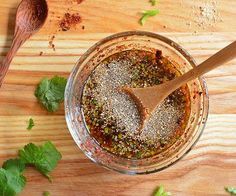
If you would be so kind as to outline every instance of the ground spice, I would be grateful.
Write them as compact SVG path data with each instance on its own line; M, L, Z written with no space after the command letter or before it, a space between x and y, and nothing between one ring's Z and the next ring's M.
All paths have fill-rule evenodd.
M54 52L56 50L55 45L53 42L55 38L55 34L56 34L61 31L67 31L71 29L71 27L75 27L77 24L81 22L81 16L77 13L72 14L70 13L76 2L76 4L79 4L81 3L85 0L67 0L66 3L68 5L66 9L65 7L66 13L62 16L55 15L59 13L57 13L53 11L50 12L51 18L49 21L50 22L54 21L51 19L56 19L57 25L56 23L57 27L52 33L51 31L52 36L49 36L49 47L53 49ZM83 25L82 27L83 31L85 28ZM43 53L38 54L41 56Z
M194 1L192 6L190 7L186 0L182 0L181 2L181 6L185 8L189 13L191 17L188 19L192 19L192 21L187 20L185 23L190 28L198 28L193 30L195 30L195 31L199 29L204 29L210 26L214 26L217 22L221 22L223 21L220 15L220 12L218 8L218 1L216 0L198 0Z
M71 27L75 27L77 24L81 22L81 16L77 13L73 14L67 13L65 13L64 17L62 19L59 23L60 28L62 31L66 31L70 30Z
M212 26L218 21L219 17L218 9L217 8L217 1L215 0L210 0L212 1L207 1L198 6L195 7L195 14L196 18L195 21L199 27L205 28L207 26Z

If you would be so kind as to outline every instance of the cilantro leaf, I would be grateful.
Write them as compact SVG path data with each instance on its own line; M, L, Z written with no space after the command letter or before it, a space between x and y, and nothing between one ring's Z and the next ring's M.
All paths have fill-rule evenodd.
M43 146L37 146L31 143L27 145L23 149L19 151L20 158L14 159L10 159L4 162L2 168L0 168L0 196L14 196L21 192L25 186L26 182L26 178L21 174L24 172L26 164L31 164L35 166L38 170L50 179L49 172L53 170L61 158L61 154L57 151L54 145L50 142L46 142ZM49 192L45 192L44 195L49 196L50 194Z
M24 187L26 183L26 179L22 174L23 170L24 172L25 167L24 163L19 159L10 159L3 164L3 168L0 168L0 195L7 196L15 196L16 194L21 192Z
M150 17L157 15L159 12L159 10L155 9L157 10L147 10L142 12L142 16L139 21L141 25L144 25L147 19Z
M6 170L13 172L11 173L22 174L25 169L25 163L20 159L10 159L6 161L3 164L2 168Z
M28 124L27 130L30 130L35 126L34 121L32 118L30 118Z
M50 179L50 175L49 174L56 166L58 162L62 157L60 153L50 141L49 141L40 146L36 146L35 144L31 143L27 145L21 150L19 151L19 155L22 160L27 164L35 166L38 171Z
M225 187L225 190L233 196L234 195L236 195L236 188L232 187Z
M149 1L153 7L154 6L155 6L157 2L156 0L149 0Z
M68 80L62 77L54 76L52 79L44 78L40 83L36 89L35 91L35 95L40 103L50 112L54 112L59 109L59 105L64 99L64 93L67 81Z
M161 187L160 185L156 191L155 190L154 196L169 196L172 194L168 192L166 192L165 193L164 188L161 184Z

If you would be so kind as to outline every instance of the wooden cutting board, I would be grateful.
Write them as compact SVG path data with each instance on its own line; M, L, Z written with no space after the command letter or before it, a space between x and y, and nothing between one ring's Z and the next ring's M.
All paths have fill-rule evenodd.
M50 77L55 75L68 76L72 68L80 57L88 48L101 39L113 33L129 30L145 30L159 33L172 39L184 47L199 63L229 43L236 39L236 1L228 0L220 0L216 6L219 16L213 24L200 25L198 16L200 7L215 0L159 0L156 7L160 10L160 14L148 20L145 26L140 26L137 22L140 16L139 12L146 9L155 9L145 0L85 0L82 4L78 5L75 0L48 0L50 11L48 21L40 32L24 44L13 61L4 84L0 90L0 165L8 158L14 158L17 154L17 150L30 142L41 143L47 140L53 141L62 153L63 159L52 174L54 180L51 184L35 170L30 169L26 172L27 184L21 195L28 196L41 196L43 191L50 191L52 196L117 195L150 196L155 188L161 184L174 195L188 196L221 195L227 195L224 190L224 186L236 186L236 60L211 72L206 76L210 97L210 114L204 133L197 144L191 152L176 164L161 172L149 175L137 176L129 176L109 171L96 165L86 158L71 138L66 125L63 107L57 112L53 114L47 113L37 102L34 96L35 85L44 77ZM14 16L19 0L0 0L0 56L2 60L8 50L11 42L14 23ZM74 13L79 12L83 18L81 24L67 32L58 31L58 21L66 12ZM30 117L34 119L36 125L31 132L26 130L27 122ZM49 47L49 41L54 34L55 51Z

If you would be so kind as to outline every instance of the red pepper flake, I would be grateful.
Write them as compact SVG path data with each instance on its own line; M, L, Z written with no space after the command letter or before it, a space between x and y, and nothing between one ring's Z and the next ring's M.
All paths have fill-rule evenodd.
M69 29L73 26L77 26L76 25L81 22L81 17L78 13L74 14L66 13L65 14L63 18L60 22L59 25L62 31L66 31L71 30Z
M83 2L83 0L76 0L77 4L79 4Z
M53 44L53 42L55 38L54 34L50 39L49 42L49 47L51 47L55 52L55 44Z
M52 48L55 52L56 48L55 50L55 46L56 45L52 44Z
M39 54L41 57L43 54L42 50Z

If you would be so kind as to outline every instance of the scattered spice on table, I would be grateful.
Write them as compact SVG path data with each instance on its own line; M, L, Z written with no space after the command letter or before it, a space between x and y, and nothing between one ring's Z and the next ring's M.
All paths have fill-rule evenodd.
M181 6L186 8L185 9L189 11L191 22L190 20L185 22L188 27L189 25L189 28L196 28L194 29L196 32L196 29L204 29L210 26L214 26L217 22L221 22L223 21L220 14L220 10L218 8L218 1L216 0L208 0L194 1L192 6L190 8L189 4L184 3L183 0L181 2Z
M84 0L76 0L77 4L81 4Z
M56 35L52 35L49 40L49 47L53 49L55 51L56 50L55 45L53 42L54 42L55 36Z
M195 17L196 15L195 23L196 21L198 26L203 28L207 26L213 26L219 19L219 13L217 7L217 2L216 0L207 1L206 2L201 4L202 5L195 6Z
M69 14L71 13L65 13L64 17L62 19L59 23L60 28L62 31L66 31L70 30L71 27L74 27L81 22L81 15L80 17L79 13Z

